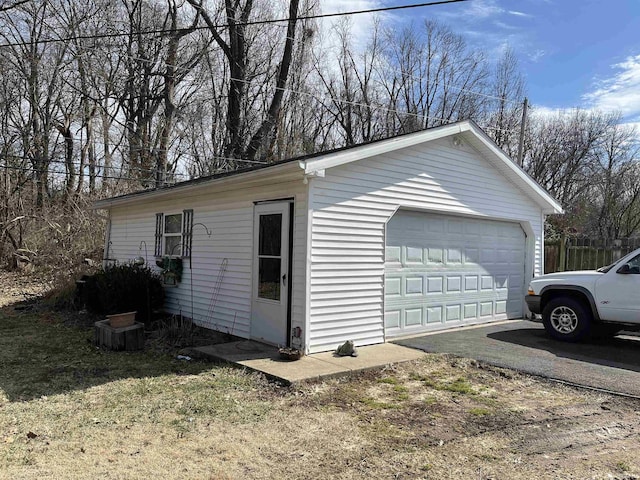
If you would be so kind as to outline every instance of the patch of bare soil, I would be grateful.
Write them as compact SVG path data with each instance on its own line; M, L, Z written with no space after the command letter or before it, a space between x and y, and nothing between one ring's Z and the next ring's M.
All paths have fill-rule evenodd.
M0 270L0 308L10 305L37 298L51 289L50 283L31 274L20 271L11 272Z
M472 361L452 359L446 356L428 356L425 360L388 369L383 375L369 373L356 379L336 381L330 388L327 383L317 385L311 395L305 395L293 402L297 407L330 412L349 412L358 419L359 431L367 440L360 457L355 463L366 464L373 478L434 478L520 479L543 478L592 479L636 479L640 473L640 463L635 452L640 438L640 401L614 397L553 384L507 370L484 366ZM351 478L366 478L363 471Z

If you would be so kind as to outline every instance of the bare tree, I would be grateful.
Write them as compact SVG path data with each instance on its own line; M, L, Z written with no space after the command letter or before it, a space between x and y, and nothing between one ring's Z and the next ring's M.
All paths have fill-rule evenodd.
M284 90L289 73L296 34L299 0L290 0L288 14L287 30L281 57L275 77L275 88L261 123L253 132L249 132L249 142L247 143L243 134L247 127L247 116L244 110L247 99L249 78L247 74L252 59L248 44L249 32L248 22L251 17L254 6L253 0L238 1L226 0L224 4L226 39L214 16L206 9L200 0L188 0L205 21L214 40L224 54L228 67L229 75L228 98L226 118L226 129L227 137L224 151L225 157L253 160L261 150L275 138L276 121L282 102Z
M592 178L592 219L588 226L590 230L602 237L612 239L630 236L636 232L640 226L640 165L639 160L640 146L635 128L622 125L620 116L612 118L612 123L604 134L602 140L594 147L594 154L596 161L593 166Z
M444 25L434 21L426 21L423 30L408 27L398 32L389 32L386 39L388 67L396 73L385 76L384 82L389 98L393 99L395 109L415 116L401 118L399 133L424 128L441 125L454 121L479 116L482 110L482 101L474 92L483 90L487 75L487 68L484 54L469 47L463 38Z
M61 80L65 67L67 44L63 42L49 43L43 42L47 35L47 21L52 13L52 6L47 2L34 2L18 6L9 12L0 13L0 37L10 44L4 53L11 64L19 82L23 85L21 92L24 102L20 102L13 127L21 133L23 154L30 160L35 180L36 205L41 210L49 193L49 168L51 164L54 146L52 133L56 123L62 91Z
M337 53L336 57L326 55L316 60L316 73L322 84L323 89L321 102L328 115L332 119L331 124L339 127L340 145L353 145L379 138L385 134L380 120L384 118L382 113L385 109L380 98L380 88L377 88L376 81L378 63L382 54L382 48L378 21L374 24L369 43L362 53L355 53L351 36L351 22L345 19L333 26L334 37L339 40L336 47Z
M595 159L594 149L613 122L611 116L596 112L588 112L577 109L569 113L562 113L550 118L538 117L533 120L528 131L525 161L525 170L565 206L570 206L590 183L590 176Z
M493 70L492 78L489 83L487 107L487 117L485 121L488 133L496 143L512 157L516 155L519 136L519 128L522 118L523 101L525 96L525 81L519 70L516 56L511 48L506 48Z

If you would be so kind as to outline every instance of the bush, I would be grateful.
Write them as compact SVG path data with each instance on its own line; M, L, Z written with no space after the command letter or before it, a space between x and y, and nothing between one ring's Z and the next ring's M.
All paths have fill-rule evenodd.
M56 286L44 294L42 302L45 306L56 311L76 311L83 307L79 300L77 292L77 286L74 280L67 280L57 284Z
M152 312L161 308L164 302L164 291L160 276L155 273L148 268L130 265L120 265L106 268L94 275L87 278L84 290L87 308L94 313L108 315L133 311L137 311L136 320L149 324L152 319Z

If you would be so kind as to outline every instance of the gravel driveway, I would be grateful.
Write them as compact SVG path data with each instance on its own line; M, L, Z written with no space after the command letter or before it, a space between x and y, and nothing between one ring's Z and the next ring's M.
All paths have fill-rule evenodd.
M486 363L576 384L632 395L640 397L640 337L622 335L611 339L574 344L557 341L547 336L541 324L528 321L513 321L499 324L453 330L394 341L396 343L429 352L438 353L448 353L463 357L475 359Z

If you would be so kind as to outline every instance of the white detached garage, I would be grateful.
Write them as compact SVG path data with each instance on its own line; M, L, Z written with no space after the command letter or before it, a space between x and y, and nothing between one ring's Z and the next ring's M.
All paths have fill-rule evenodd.
M349 338L359 345L379 343L391 338L454 326L523 316L526 284L534 274L541 274L544 216L562 211L560 205L508 158L473 122L462 122L411 134L311 156L292 159L256 169L200 179L165 188L101 200L94 207L109 210L110 225L105 245L105 257L123 262L141 254L141 245L155 245L155 256L182 256L184 269L179 286L167 289L167 311L189 317L199 325L276 345L302 346L307 353L331 350Z

